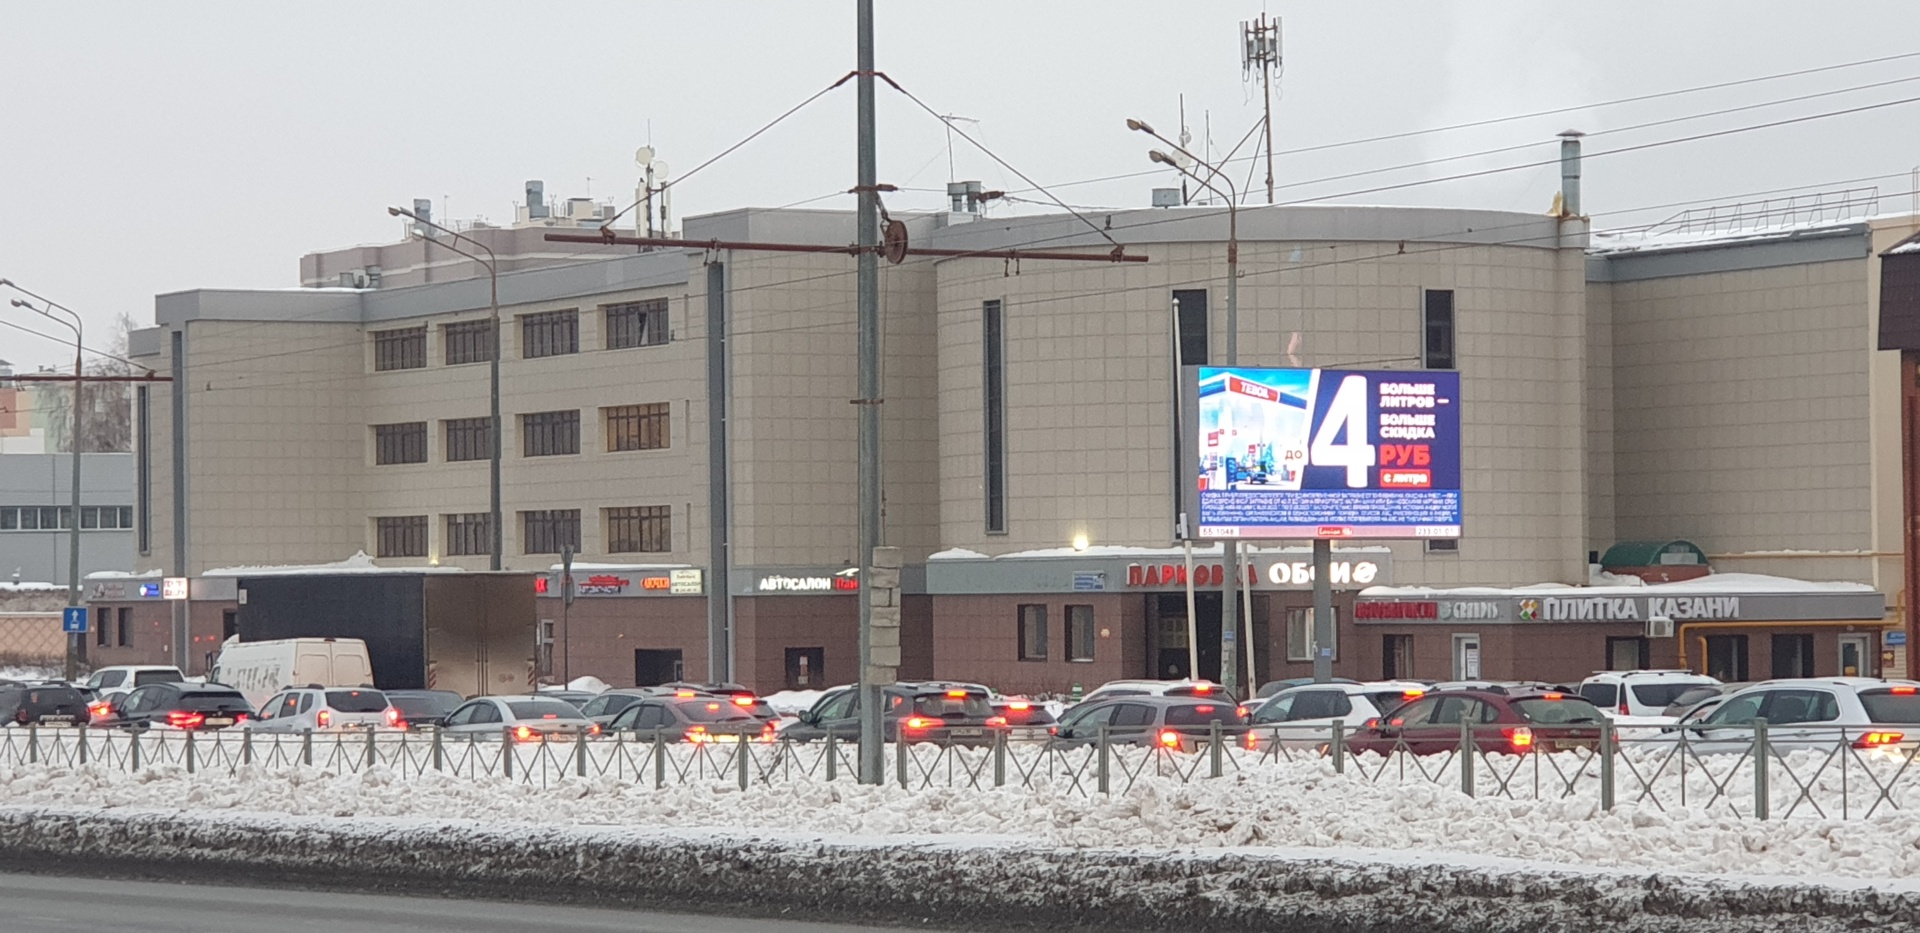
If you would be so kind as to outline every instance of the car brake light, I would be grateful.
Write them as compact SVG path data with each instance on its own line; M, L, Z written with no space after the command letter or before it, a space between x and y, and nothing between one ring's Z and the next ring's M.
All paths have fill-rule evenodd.
M1503 733L1515 753L1527 751L1533 746L1534 738L1530 728L1523 726L1504 729Z
M602 731L602 727L596 723L590 725L588 731L588 735L599 735Z
M516 738L520 741L531 741L536 733L528 726L523 724L518 726L514 732Z
M236 723L243 723L247 721L248 717L248 713L236 713L234 717Z
M721 705L717 702L711 702L706 705L706 710L710 712L716 712L721 709Z
M89 714L97 716L105 716L111 711L111 705L106 702L99 702L88 706Z
M1160 746L1171 748L1178 748L1181 744L1181 738L1180 734L1172 730L1163 730L1158 737Z
M1373 717L1367 719L1363 725L1363 729L1373 729L1378 727L1380 723L1380 719L1377 717Z
M1238 706L1236 709L1236 716L1239 718L1247 718L1250 714L1249 710L1244 706Z
M1418 689L1403 690L1403 699L1408 700L1416 699L1424 696L1425 691Z
M1563 694L1552 692L1543 694L1543 699L1550 701L1557 701L1563 699Z
M168 714L167 721L169 725L178 728L196 728L203 724L205 718L204 714L192 712L175 711Z
M752 707L756 701L756 697L749 695L739 695L732 698L733 705L743 707Z
M1864 734L1853 743L1852 747L1858 749L1868 749L1896 745L1904 739L1904 733L1894 732L1872 731Z
M329 727L331 722L331 711L327 709L320 709L317 714L317 723L322 728Z
M690 690L677 690L675 694L676 698L690 698L696 695L694 691Z
M950 690L945 693L948 698L964 699L967 695L966 690Z
M1009 725L1007 717L1002 715L998 715L987 718L986 726L991 727L1006 727Z
M1194 692L1200 694L1210 693L1212 689L1211 685L1207 684L1199 684L1194 686Z
M777 736L777 730L772 722L764 724L761 734L761 741L770 743L776 740Z
M1026 711L1031 709L1031 703L1026 701L1010 701L1007 705L1010 710L1017 711Z
M917 730L929 728L941 722L941 721L925 717L917 716L908 717L904 722L906 728Z
M1890 693L1897 695L1913 695L1920 689L1913 686L1894 686L1890 688Z
M1210 714L1215 711L1215 707L1211 705L1202 705L1195 707L1196 712L1202 714Z
M699 725L695 725L688 728L685 738L688 742L699 743L711 742L712 737L707 732L706 727Z
M1058 729L1057 725L1048 725L1048 735L1058 735Z
M385 712L385 717L389 726L394 727L398 727L402 725L400 712L397 708L389 707Z
M1253 751L1258 750L1258 740L1256 734L1252 732L1248 732L1243 737L1243 746L1246 750Z
M23 724L27 723L29 719L29 715L27 710L24 706L16 711L16 721Z

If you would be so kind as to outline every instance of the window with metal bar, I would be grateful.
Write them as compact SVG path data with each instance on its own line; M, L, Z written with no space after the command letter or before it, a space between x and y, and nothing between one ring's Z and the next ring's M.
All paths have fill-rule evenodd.
M389 371L424 368L426 364L426 326L373 332L374 362L376 371Z
M427 422L410 422L373 426L375 438L375 460L377 465L423 463L427 461Z
M452 556L491 555L491 522L489 513L456 513L446 515L446 552Z
M380 517L376 519L376 557L422 557L428 555L428 534L427 515Z
M1069 605L1065 607L1066 613L1066 642L1068 650L1068 661L1089 662L1095 660L1095 634L1094 607L1090 605Z
M606 448L609 452L669 448L670 407L668 403L649 403L645 404L602 408L606 433Z
M580 510L552 510L524 511L520 513L523 528L522 553L529 554L560 553L564 547L572 547L577 553L581 540Z
M566 410L525 414L521 418L524 457L579 454L579 410Z
M489 361L492 357L495 330L493 319L457 322L443 325L444 356L446 366Z
M983 302L982 333L982 354L984 458L985 532L1002 535L1008 531L1006 494L1007 466L1006 411L1004 359L1005 352L1003 306L1001 300Z
M567 310L520 315L522 356L529 359L578 353L578 311Z
M670 507L666 506L607 507L603 511L605 516L608 553L647 552L666 552L672 550Z
M667 299L660 298L636 302L611 305L604 307L605 343L607 349L616 349L663 345L669 342Z
M1045 661L1047 657L1047 606L1043 604L1022 604L1017 606L1018 620L1018 659L1022 661Z
M486 417L449 419L444 422L445 438L445 459L450 462L482 460L490 459L492 451L491 442L491 417Z

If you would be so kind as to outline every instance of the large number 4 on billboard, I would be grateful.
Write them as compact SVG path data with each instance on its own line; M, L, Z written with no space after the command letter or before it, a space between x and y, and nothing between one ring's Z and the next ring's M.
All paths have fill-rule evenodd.
M1310 449L1310 463L1315 466L1330 467L1346 467L1346 485L1351 488L1366 488L1369 483L1369 470L1376 465L1376 448L1368 442L1368 381L1366 375L1350 374L1342 377L1323 420L1314 433Z

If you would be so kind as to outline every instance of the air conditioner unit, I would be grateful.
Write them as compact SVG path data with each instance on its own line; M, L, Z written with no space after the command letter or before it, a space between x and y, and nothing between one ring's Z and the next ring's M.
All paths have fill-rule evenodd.
M1671 618L1663 616L1653 616L1647 620L1645 630L1647 638L1675 638L1675 623Z

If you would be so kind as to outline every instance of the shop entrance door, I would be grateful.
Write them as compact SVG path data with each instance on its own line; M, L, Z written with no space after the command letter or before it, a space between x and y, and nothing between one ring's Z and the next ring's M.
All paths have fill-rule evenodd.
M1840 676L1875 677L1871 658L1872 636L1867 634L1848 633L1839 635L1839 656Z
M678 649L635 649L635 686L653 686L683 680L683 652Z
M787 648L785 654L786 687L791 690L811 690L824 688L824 647L806 647L802 648Z
M1478 680L1482 678L1481 649L1480 640L1477 634L1456 634L1452 636L1453 646L1453 677L1457 680Z
M1183 679L1193 676L1218 682L1220 674L1222 595L1216 590L1212 592L1203 591L1195 593L1195 626L1197 634L1199 671L1196 675L1191 669L1188 649L1186 596L1184 592L1156 594L1150 597L1150 609L1154 620L1147 632L1149 642L1146 654L1150 667L1142 675L1154 679Z
M1706 674L1724 682L1743 682L1749 680L1748 669L1748 636L1743 634L1706 635Z
M1815 676L1813 652L1813 636L1809 634L1776 634L1771 638L1772 658L1772 678L1777 679L1808 678Z

